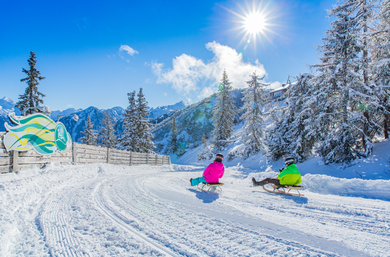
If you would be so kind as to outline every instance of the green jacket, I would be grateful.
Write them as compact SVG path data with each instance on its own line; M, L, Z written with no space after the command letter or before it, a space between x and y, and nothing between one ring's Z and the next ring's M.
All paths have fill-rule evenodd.
M297 185L301 183L301 175L297 168L295 164L291 164L285 168L279 173L278 178L280 182L281 185Z

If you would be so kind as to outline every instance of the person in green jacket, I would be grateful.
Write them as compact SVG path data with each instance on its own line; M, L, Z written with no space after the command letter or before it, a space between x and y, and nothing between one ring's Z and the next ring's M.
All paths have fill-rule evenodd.
M280 169L279 173L278 178L267 178L260 181L256 181L255 178L252 178L253 186L262 186L266 184L271 183L278 187L278 186L287 185L297 185L301 183L302 181L301 179L301 175L298 169L295 164L295 161L293 157L286 157L285 162L286 168L284 168Z

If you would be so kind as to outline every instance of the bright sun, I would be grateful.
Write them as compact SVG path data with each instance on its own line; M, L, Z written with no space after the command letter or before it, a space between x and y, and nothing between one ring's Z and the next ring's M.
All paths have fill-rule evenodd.
M240 54L245 51L249 44L253 45L256 52L257 40L261 41L268 40L270 43L272 39L270 34L277 35L276 31L273 29L279 26L273 22L279 17L281 12L277 10L277 6L271 3L271 1L259 0L251 0L254 2L248 2L249 0L244 0L242 5L238 3L238 11L231 9L223 7L226 10L234 15L233 22L237 25L231 30L237 30L239 35L243 35L239 45L245 42L245 46Z
M244 19L244 24L246 31L252 34L262 33L265 28L265 20L262 14L257 12L247 15Z

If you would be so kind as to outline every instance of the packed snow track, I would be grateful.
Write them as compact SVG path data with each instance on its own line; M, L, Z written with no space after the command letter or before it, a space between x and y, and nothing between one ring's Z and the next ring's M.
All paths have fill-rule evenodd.
M8 237L2 236L1 256L180 256L390 256L389 201L316 194L306 191L304 197L294 197L269 194L250 185L250 178L241 177L237 170L227 168L222 193L206 193L189 186L189 178L201 175L202 170L198 167L173 165L157 167L149 166L125 167L106 165L91 165L87 166L52 166L45 172L38 172L23 179L2 181L0 189L7 196L0 199L9 209L2 209L1 229Z

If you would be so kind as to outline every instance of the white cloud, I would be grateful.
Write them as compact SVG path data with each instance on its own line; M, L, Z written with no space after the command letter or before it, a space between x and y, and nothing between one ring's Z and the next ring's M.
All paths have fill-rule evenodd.
M257 59L254 64L244 62L241 55L233 48L219 44L214 41L206 44L206 48L214 53L213 59L208 63L204 63L204 61L195 57L185 54L179 56L174 58L172 64L172 69L163 70L164 64L155 62L151 64L153 73L158 77L157 83L163 83L172 84L172 87L178 92L187 95L194 91L202 93L197 94L198 98L206 97L215 92L215 88L220 82L224 70L226 70L228 77L234 88L243 88L247 86L246 81L250 80L250 75L254 72L261 77L267 74L263 66Z
M138 54L140 53L129 46L127 45L121 45L121 47L119 49L120 52L124 51L128 53L131 56L135 55L133 54Z

